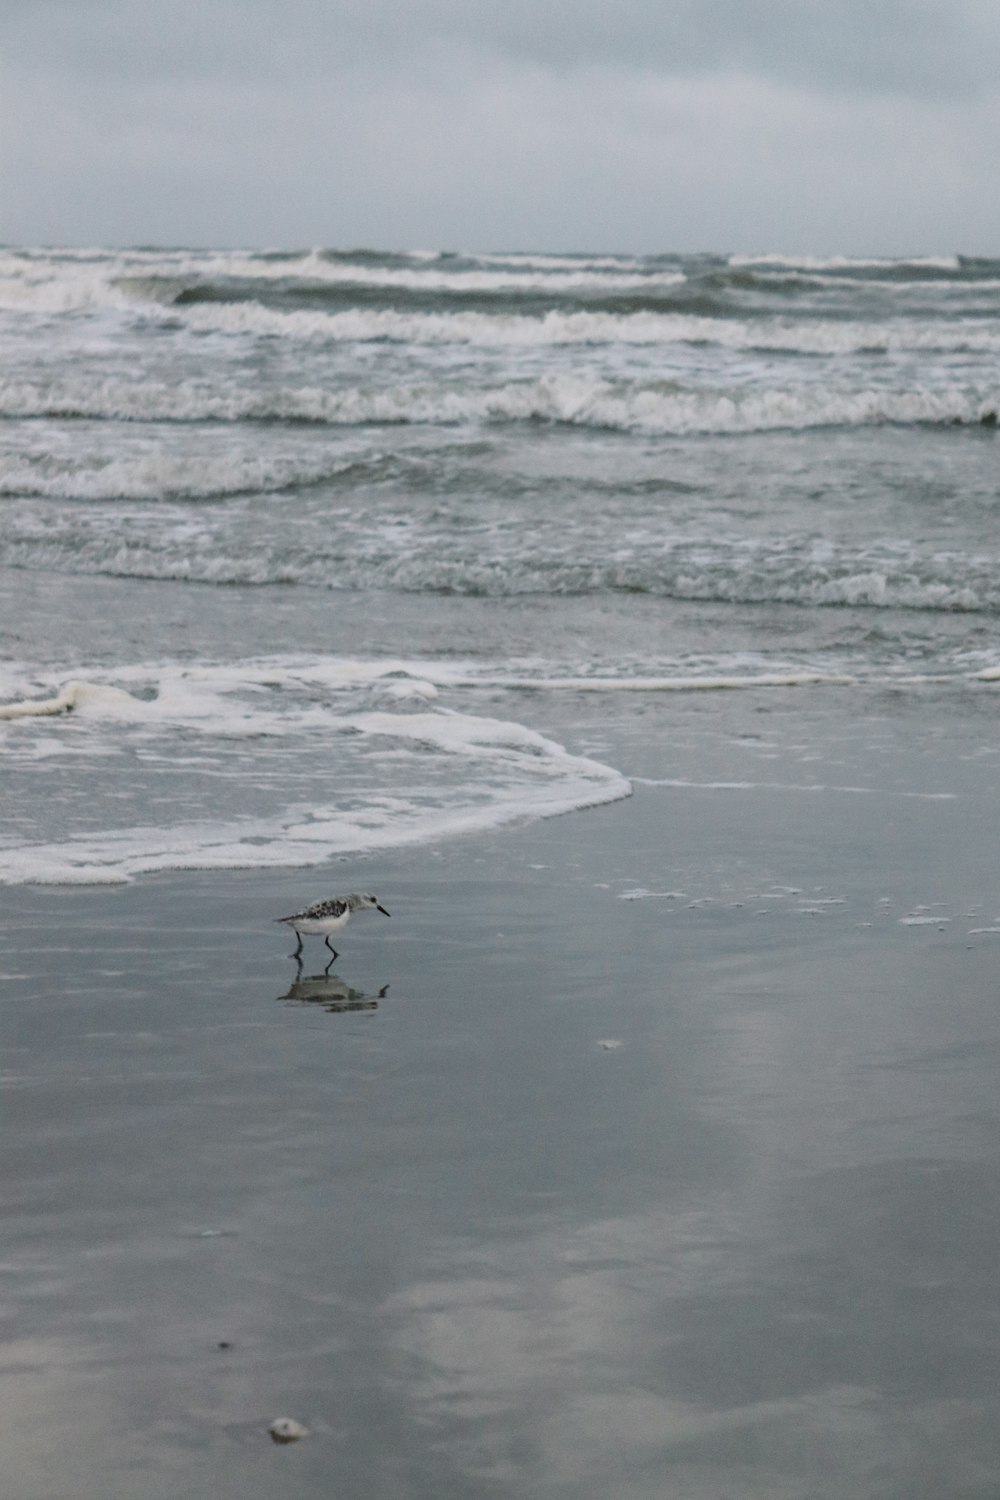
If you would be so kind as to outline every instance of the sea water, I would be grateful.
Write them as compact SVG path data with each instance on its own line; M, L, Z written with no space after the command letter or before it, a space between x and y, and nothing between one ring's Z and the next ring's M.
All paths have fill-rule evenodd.
M164 869L322 864L330 855L451 836L626 796L629 770L555 734L584 691L602 694L616 723L634 719L646 694L771 688L821 701L830 684L887 685L909 695L945 681L971 704L1000 660L997 447L1000 262L946 256L909 260L506 254L9 249L0 256L0 567L2 571L0 693L8 814L0 843L0 880L113 882ZM63 718L23 711L56 698L73 679L97 687Z

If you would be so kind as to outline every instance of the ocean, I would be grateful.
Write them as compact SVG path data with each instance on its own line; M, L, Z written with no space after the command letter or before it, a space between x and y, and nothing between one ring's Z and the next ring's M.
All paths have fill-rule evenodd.
M8 704L53 698L73 679L93 685L73 720L8 728L5 752L13 812L0 845L0 876L7 881L117 881L155 870L320 864L327 857L582 807L627 793L624 771L550 739L532 706L542 694L555 718L584 691L604 693L609 714L629 714L641 691L741 688L764 682L816 696L831 682L976 685L999 665L993 621L1000 606L996 505L1000 262L951 258L899 261L728 256L600 256L148 251L7 251L0 262L0 493L3 497L4 653L0 691ZM44 578L61 588L114 581L115 630L102 609L37 643L17 631L21 596ZM220 612L216 600L237 589L245 607Z
M0 254L0 886L9 1208L5 1306L11 1335L0 1360L11 1500L172 1500L177 1495L495 1499L993 1500L1000 1487L996 1380L1000 1017L996 1005L1000 646L1000 259L159 249L7 249ZM315 937L297 966L275 918L319 897L373 890L392 916L355 915L333 960ZM279 1448L266 1431L278 1415L303 1422L309 1435Z

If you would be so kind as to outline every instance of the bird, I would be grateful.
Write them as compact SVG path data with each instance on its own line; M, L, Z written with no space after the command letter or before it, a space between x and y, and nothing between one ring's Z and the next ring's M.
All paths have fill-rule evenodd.
M302 951L302 935L322 935L335 960L339 953L330 942L330 934L345 926L353 911L376 910L387 916L391 916L371 893L354 894L317 902L296 913L274 919L291 927L296 931L298 946L293 956L298 957Z

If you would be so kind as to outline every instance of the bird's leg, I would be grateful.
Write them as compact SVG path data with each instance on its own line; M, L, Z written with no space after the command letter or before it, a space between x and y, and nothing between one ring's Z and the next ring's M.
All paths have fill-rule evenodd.
M300 933L295 928L297 940L297 947L292 956L298 960L303 950L302 938Z
M329 935L327 935L324 940L326 945L333 955L333 959L335 959L339 956L337 951L330 942Z

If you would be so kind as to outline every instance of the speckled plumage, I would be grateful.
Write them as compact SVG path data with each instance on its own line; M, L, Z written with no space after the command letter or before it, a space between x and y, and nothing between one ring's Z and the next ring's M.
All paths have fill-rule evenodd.
M301 920L315 921L327 918L341 919L350 909L347 898L335 898L317 902L292 915L278 918L277 921L292 925Z
M332 898L314 903L299 912L274 919L293 928L296 932L298 940L297 956L302 950L302 935L322 935L327 946L336 958L337 952L329 941L329 935L345 925L353 912L363 910L376 910L387 916L391 915L379 903L376 896L369 893L359 894L355 893L344 897Z

